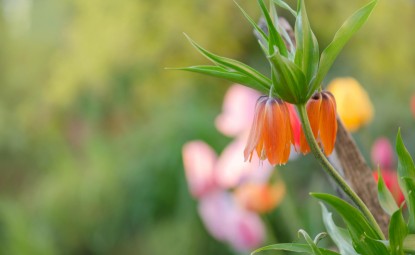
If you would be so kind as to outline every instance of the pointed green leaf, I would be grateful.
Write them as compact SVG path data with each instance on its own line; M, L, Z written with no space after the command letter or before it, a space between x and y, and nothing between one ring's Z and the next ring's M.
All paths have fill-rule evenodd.
M338 248L341 254L356 255L358 255L354 249L353 247L351 238L347 230L341 228L335 225L335 224L332 218L332 213L328 212L327 208L325 207L323 203L320 203L321 207L322 207L323 221L326 229L329 234L329 235Z
M414 195L415 189L415 165L413 160L411 156L405 146L402 139L401 134L399 129L397 136L396 143L396 149L398 156L398 177L399 183L405 197L405 200L408 206L409 216L409 225L408 225L410 233L415 233L415 193Z
M198 73L209 75L214 77L221 78L240 84L245 85L252 88L260 91L266 94L269 90L269 88L263 86L263 84L252 78L238 72L230 71L218 66L190 66L192 67L179 68L175 68L175 70L183 70Z
M408 206L408 224L409 232L413 234L414 233L415 233L415 180L409 177L401 177L402 181L407 190L407 194L405 197L406 203Z
M271 16L276 23L276 27L277 31L282 37L286 46L288 51L288 55L287 58L292 61L294 60L295 50L295 44L293 41L287 30L287 27L281 22L287 22L287 23L289 27L289 24L287 20L282 21L279 19L275 5L271 4L270 13L271 11Z
M399 209L393 196L387 187L385 183L381 172L379 168L378 169L378 183L377 187L378 191L378 199L382 208L383 208L385 212L391 215L397 211Z
M274 89L283 100L293 104L306 103L305 92L307 88L304 75L300 69L292 62L288 59L276 53L277 54L268 57L270 62L272 65L272 80L274 85Z
M281 0L272 0L275 4L284 9L288 11L295 17L297 16L297 14L288 4Z
M319 233L316 237L315 237L313 242L317 245L318 243L319 242L328 236L328 233L324 232Z
M300 5L295 26L295 32L297 48L296 50L295 63L300 67L303 72L305 76L307 85L311 82L317 73L319 57L319 48L317 40L311 29L307 14L305 5L304 0L299 1Z
M275 48L277 48L280 54L286 57L288 56L288 52L285 44L279 33L277 31L265 5L263 1L264 0L258 0L262 13L264 16L267 23L269 35L269 39L268 43L269 45L268 54L272 56L275 52Z
M399 129L397 136L396 145L396 149L398 156L398 174L402 177L409 177L415 179L415 165L413 160L411 156L406 148L401 136L400 130Z
M391 218L389 226L389 233L390 243L391 255L404 255L403 244L404 240L408 233L408 230L404 219L402 213L401 209L398 209L391 217Z
M332 41L323 52L321 56L319 68L316 78L313 83L308 94L309 98L313 94L315 90L319 87L341 50L344 46L349 40L361 27L366 21L370 15L377 3L377 0L374 0L360 9L347 19L336 33Z
M303 236L308 244L312 252L311 254L316 255L322 255L322 254L319 249L310 237L307 232L303 230L299 230L298 233L302 235L304 235Z
M278 243L280 244L276 244L263 247L258 249L251 253L251 255L264 251L277 250L289 251L297 253L307 253L312 254L312 250L309 245L305 244L291 243ZM319 248L319 251L324 255L340 255L340 254L333 251L321 248Z
M199 45L186 35L185 35L192 45L203 55L211 61L217 65L221 67L229 70L233 70L245 75L260 83L265 87L270 87L271 83L270 79L265 76L249 66L238 61L216 55L206 50Z
M382 239L375 230L368 222L364 216L359 210L337 197L332 195L326 194L320 194L312 193L311 195L327 203L333 207L340 214L347 225L349 230L357 253L368 255L388 255L388 249L381 243L372 240L377 240Z
M268 37L266 33L258 26L256 22L254 22L252 18L248 15L242 7L234 0L234 2L238 7L241 11L245 17L258 33L262 38L264 41L268 41Z

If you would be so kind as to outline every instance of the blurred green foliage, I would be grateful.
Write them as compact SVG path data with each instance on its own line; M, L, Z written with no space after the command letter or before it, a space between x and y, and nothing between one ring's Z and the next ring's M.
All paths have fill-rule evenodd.
M0 16L0 168L0 254L232 254L231 249L212 239L205 231L197 215L196 204L188 193L181 162L181 145L188 140L203 139L219 151L230 141L215 130L213 120L220 111L222 97L229 83L215 79L177 71L165 71L164 67L175 67L206 62L191 47L181 33L185 32L207 49L222 55L238 59L265 70L264 64L249 25L233 2L220 0L202 1L179 0L175 1L91 0L2 0ZM404 136L413 141L407 143L410 150L415 151L415 125L409 110L409 95L414 92L414 64L415 52L412 47L415 36L410 30L415 18L415 2L410 0L385 0L380 2L369 21L346 48L329 76L353 75L369 90L377 112L374 123L356 136L365 151L378 135L394 136L399 125ZM322 46L326 46L341 21L360 5L362 1L307 0L312 26ZM306 199L311 185L317 192L324 178L310 168L309 156L283 169L294 201ZM316 203L310 199L312 209L306 216L310 232L317 233L321 224L314 221L321 215ZM252 17L258 17L259 11L255 1L239 1Z

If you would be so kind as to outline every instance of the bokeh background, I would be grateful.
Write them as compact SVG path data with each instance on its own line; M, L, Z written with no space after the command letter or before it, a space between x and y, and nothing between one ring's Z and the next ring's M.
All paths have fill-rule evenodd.
M195 74L163 69L207 63L189 44L182 33L186 33L203 46L215 53L240 60L266 72L266 63L257 45L249 24L232 1L168 0L1 0L0 6L0 254L16 255L23 254L156 254L236 254L232 248L213 239L206 231L197 213L196 203L188 192L181 156L181 148L186 141L200 139L208 142L218 153L231 141L215 129L214 120L221 110L221 103L229 82ZM415 58L413 25L415 21L415 0L381 0L367 23L347 45L332 69L325 83L336 77L353 75L368 92L374 105L375 115L371 123L353 135L367 158L373 141L381 135L393 140L399 126L411 154L415 155L415 120L410 111L410 98L415 92ZM279 169L287 184L288 193L302 219L297 225L313 234L323 231L318 203L307 196L309 191L323 191L327 180L311 157L307 156ZM342 21L366 1L310 0L307 5L312 26L322 49L328 44ZM241 0L241 4L253 18L260 18L256 1ZM288 228L282 219L275 227Z

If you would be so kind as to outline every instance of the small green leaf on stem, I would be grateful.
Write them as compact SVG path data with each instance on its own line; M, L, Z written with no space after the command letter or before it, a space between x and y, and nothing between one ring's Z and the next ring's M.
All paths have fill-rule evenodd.
M404 240L408 233L408 229L402 214L402 210L400 209L399 209L392 215L389 226L389 233L390 243L391 255L404 255L404 251L403 244Z
M280 244L275 244L263 247L260 248L252 252L251 255L264 251L279 250L288 251L298 253L305 253L312 254L313 250L311 249L309 245L305 244L293 243L278 243ZM321 248L319 248L319 251L324 255L340 255L339 253L329 250Z
M377 255L388 254L387 248L383 244L379 242L375 242L369 239L378 240L382 239L381 233L378 233L373 226L370 225L367 220L359 210L337 197L332 195L326 194L311 193L312 196L317 198L329 204L340 214L347 225L351 235L354 244L356 248L357 253L368 255Z
M264 16L267 23L269 35L268 47L269 45L268 54L272 56L275 52L275 48L277 48L279 52L282 56L286 57L288 56L288 52L285 44L281 36L277 31L276 27L273 22L269 13L263 1L264 0L258 0L262 13Z
M395 200L393 196L387 187L385 183L381 172L378 166L378 183L377 187L378 191L378 197L380 204L384 211L390 215L394 214L399 208L397 205Z
M272 0L275 4L282 8L287 10L288 11L295 17L297 16L297 14L288 4L281 0Z
M258 26L256 22L254 22L252 18L248 15L242 7L234 0L234 2L238 7L245 17L258 33L262 38L264 41L268 41L268 35Z
M215 64L222 68L231 72L233 71L249 77L259 83L265 88L270 88L271 83L270 79L251 67L245 64L238 61L232 59L219 56L212 53L204 49L185 34L185 35L192 45L204 56Z
M313 255L322 255L322 254L319 249L310 237L307 232L301 229L297 232L302 235L305 239L309 246L311 250Z
M306 79L306 83L308 86L315 76L317 72L318 68L319 54L319 48L317 40L314 34L311 29L307 14L305 5L304 0L300 0L298 8L299 10L297 16L295 27L295 33L297 49L296 50L295 61L296 65L300 67L304 74ZM305 92L303 93L308 93L308 90Z
M332 218L332 213L330 213L324 205L324 204L320 202L322 209L323 221L326 229L329 235L338 248L341 254L356 255L358 255L354 249L353 246L351 238L349 232L345 229L341 228L336 225L335 224Z
M263 93L267 93L270 87L266 87L261 83L251 77L239 72L233 71L228 71L227 69L217 66L212 66L208 65L206 66L195 66L180 68L174 68L174 70L182 70L209 75L214 77L221 78L240 84L244 85L262 92Z
M340 52L344 46L349 40L361 27L366 21L370 15L377 3L377 0L374 0L360 9L353 14L347 19L336 33L332 41L326 48L323 52L321 56L319 67L316 78L313 83L308 94L310 98L314 92L320 85Z
M400 186L404 194L406 202L408 206L409 216L409 221L408 225L410 233L415 233L415 193L414 195L415 189L415 165L413 160L411 156L405 146L401 136L400 129L397 134L396 145L396 149L398 156L398 174L399 178L398 178Z

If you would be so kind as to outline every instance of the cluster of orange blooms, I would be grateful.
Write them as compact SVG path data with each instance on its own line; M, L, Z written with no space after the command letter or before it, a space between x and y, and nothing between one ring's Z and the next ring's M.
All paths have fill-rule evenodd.
M256 103L254 119L248 141L244 152L245 160L250 160L255 150L261 160L268 159L271 165L284 164L288 161L291 149L291 144L304 155L309 152L310 148L305 138L304 132L300 128L300 145L296 145L294 137L296 136L291 124L298 116L290 113L288 104L280 99L274 98L267 96L261 96ZM328 90L316 93L311 97L306 106L308 116L313 134L326 155L330 155L333 150L336 138L337 129L336 108L336 102L333 95Z

